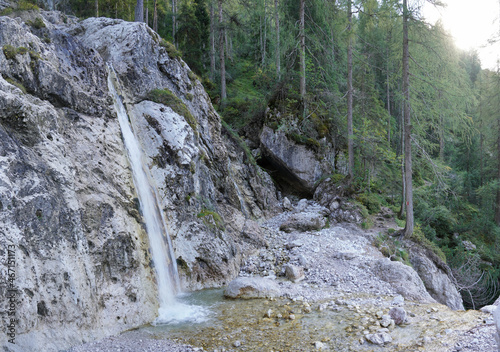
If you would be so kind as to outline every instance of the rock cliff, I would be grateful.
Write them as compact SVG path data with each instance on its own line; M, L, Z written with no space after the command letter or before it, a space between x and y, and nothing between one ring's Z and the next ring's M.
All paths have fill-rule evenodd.
M242 256L265 244L258 228L251 219L272 213L277 203L274 187L268 175L245 159L245 155L230 135L221 129L220 120L200 82L166 42L144 24L102 18L80 21L57 12L33 12L18 12L0 18L0 269L2 279L8 274L8 249L13 248L15 260L13 287L17 289L15 309L15 345L7 344L7 334L1 334L0 343L14 351L59 350L81 342L102 337L152 321L157 313L156 286L148 243L117 119L107 87L106 62L111 63L117 72L122 96L146 156L146 162L159 193L163 210L166 214L184 289L197 289L224 284L237 275ZM8 300L1 300L0 307L4 327L8 325ZM0 296L6 297L9 287L0 286Z

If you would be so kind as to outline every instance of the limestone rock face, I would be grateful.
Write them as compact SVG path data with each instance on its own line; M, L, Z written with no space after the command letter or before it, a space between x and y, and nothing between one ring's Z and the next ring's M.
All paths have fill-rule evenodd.
M450 278L452 274L448 275L450 269L438 258L434 258L434 261L426 254L424 250L420 249L415 245L410 245L410 262L422 280L429 294L438 302L446 305L454 310L463 310L464 308L462 298L456 287ZM436 261L438 261L441 265L437 266Z
M317 160L314 152L301 145L289 140L283 132L275 132L270 128L265 126L260 135L261 150L266 157L297 190L301 190L313 194L316 182L320 179L323 174L329 172L326 163Z
M57 12L24 12L11 17L0 17L0 47L11 46L16 50L11 56L0 51L0 257L7 258L7 248L14 248L18 299L16 314L19 319L13 350L24 351L40 350L49 351L62 350L86 340L96 339L150 322L157 314L157 288L149 246L118 122L108 90L106 63L112 63L117 73L122 97L144 153L144 166L149 169L166 217L184 289L221 286L237 276L242 255L265 245L258 226L246 219L270 215L279 204L269 175L245 161L244 153L221 127L220 120L201 84L180 59L170 58L157 35L143 24L100 18L80 21ZM147 100L152 89L168 89L176 97L175 104L166 105ZM27 23L38 18L45 25L35 28ZM7 260L0 260L2 278L7 272ZM7 300L0 301L0 310L7 310ZM6 345L6 334L0 334L0 345Z

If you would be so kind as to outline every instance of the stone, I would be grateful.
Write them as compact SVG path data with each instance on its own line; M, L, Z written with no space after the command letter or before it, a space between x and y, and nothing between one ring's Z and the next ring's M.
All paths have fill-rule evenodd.
M314 342L315 349L318 350L323 350L327 349L326 344L320 341L315 341L317 342Z
M381 346L392 342L392 338L388 333L382 332L384 333L369 334L365 335L366 340L372 344L381 345Z
M274 281L269 279L254 277L240 277L230 282L224 292L224 296L230 298L236 299L237 298L242 299L265 298L274 298L280 296L280 289L278 284Z
M298 213L292 215L280 226L280 230L288 233L296 231L304 232L311 231L316 231L322 229L326 224L326 219L321 214L313 213Z
M409 256L410 262L422 280L426 289L429 293L436 301L449 307L454 310L464 310L462 298L456 287L448 274L450 270L435 254L431 257L428 252L416 245L410 245Z
M493 314L493 313L497 308L497 306L493 305L488 305L483 307L479 310L481 311L488 314Z
M392 320L390 315L383 315L379 323L384 328L386 328L391 325Z
M244 225L242 232L242 236L245 241L250 243L258 248L267 247L269 246L266 240L265 240L263 232L257 222L250 219L246 219Z
M304 212L308 206L308 202L307 199L301 199L298 203L294 210L296 211L294 212Z
M404 297L400 295L398 295L392 300L391 305L394 306L400 306L404 305Z
M234 342L233 345L233 346L237 348L241 346L241 342L238 340Z
M467 251L472 251L477 249L476 245L471 242L467 240L463 240L465 241L462 241L462 243L464 247Z
M283 209L290 211L294 209L292 204L290 200L286 197L284 197L283 200Z
M294 265L288 264L286 265L285 266L285 276L291 281L295 283L301 281L305 279L305 276L303 268Z
M387 260L385 257L384 259L380 259L374 262L373 269L374 274L384 281L388 282L392 286L395 291L407 299L415 300L424 303L434 303L435 301L428 293L422 281L416 272L410 267L400 262Z
M259 137L261 145L262 155L277 169L281 170L281 176L285 178L294 187L296 191L302 191L313 195L316 186L316 182L320 180L321 176L330 170L329 163L325 160L318 160L314 152L303 145L298 144L288 139L284 131L275 131L265 125Z
M406 312L403 308L399 307L394 307L389 310L389 315L396 325L400 325L406 322L407 317L407 313Z

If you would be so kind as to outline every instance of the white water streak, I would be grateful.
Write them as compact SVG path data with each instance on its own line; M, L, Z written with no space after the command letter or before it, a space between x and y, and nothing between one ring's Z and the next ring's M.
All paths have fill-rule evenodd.
M175 297L180 291L180 283L171 241L161 207L158 201L159 197L155 188L152 184L148 169L143 160L143 153L139 143L134 134L131 126L134 122L129 120L129 116L120 96L117 92L119 85L114 69L108 63L108 87L113 99L132 170L134 183L138 196L150 243L150 248L155 267L158 286L159 314L156 323L186 320L189 309L183 304L177 302Z

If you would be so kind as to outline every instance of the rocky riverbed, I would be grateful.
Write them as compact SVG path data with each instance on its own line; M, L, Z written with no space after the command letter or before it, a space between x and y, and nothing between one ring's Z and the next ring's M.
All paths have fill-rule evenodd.
M394 262L383 256L373 244L380 231L365 231L352 224L327 224L327 211L320 205L311 201L302 200L295 206L288 206L289 210L260 224L268 246L245 258L238 280L243 292L267 298L245 300L223 298L222 290L202 291L192 295L211 311L211 317L203 323L174 326L149 326L95 343L74 348L70 351L133 351L141 340L146 351L308 351L321 350L346 351L497 351L492 314L478 311L453 310L435 301L427 292L422 281L411 267L399 262ZM226 295L232 295L230 288L225 290Z

